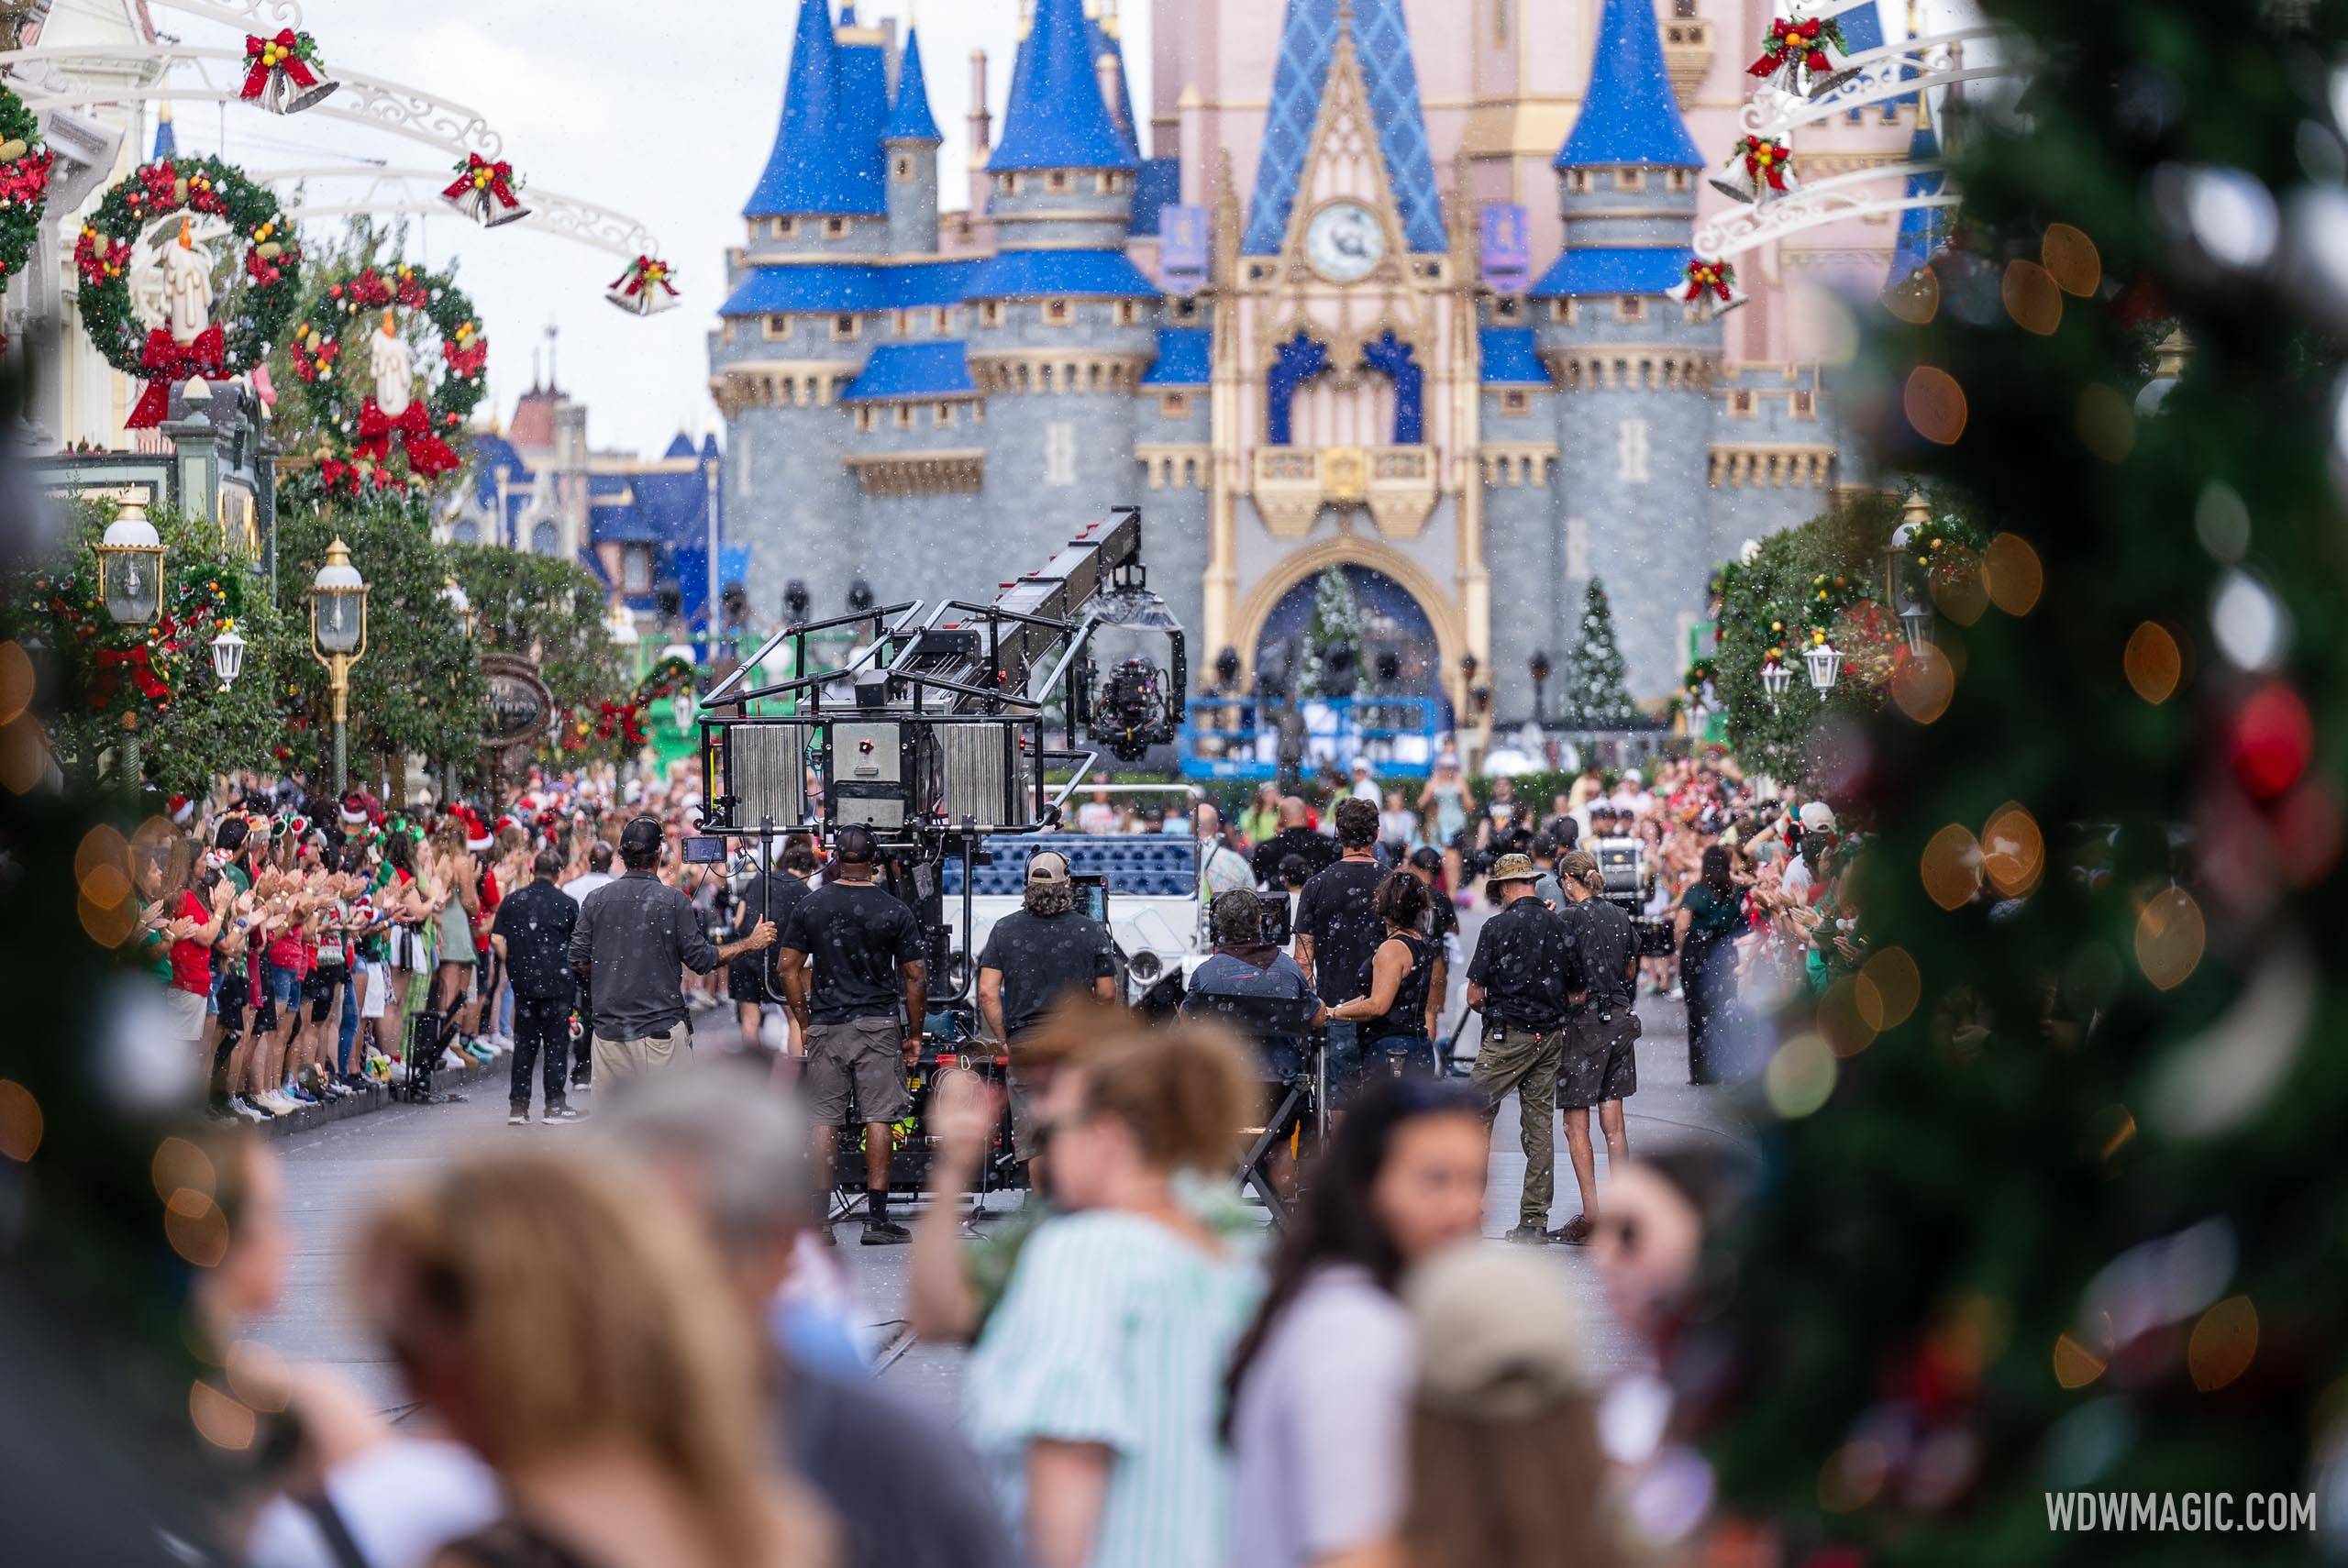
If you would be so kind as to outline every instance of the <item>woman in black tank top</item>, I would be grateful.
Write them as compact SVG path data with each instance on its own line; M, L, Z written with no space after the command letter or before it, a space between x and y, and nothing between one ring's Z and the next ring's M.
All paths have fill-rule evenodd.
M1381 1072L1433 1075L1434 1062L1428 1010L1437 945L1416 929L1430 904L1426 886L1407 869L1390 874L1378 888L1374 906L1385 926L1385 935L1362 968L1357 981L1361 994L1329 1010L1331 1019L1357 1022L1360 1056L1356 1072L1362 1077Z

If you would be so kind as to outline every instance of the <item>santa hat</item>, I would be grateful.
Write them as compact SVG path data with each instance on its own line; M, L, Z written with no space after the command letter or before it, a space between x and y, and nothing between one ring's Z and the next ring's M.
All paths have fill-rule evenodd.
M167 807L170 820L174 825L185 827L193 819L194 814L194 803L185 794L174 793L168 797Z
M358 790L352 790L344 797L340 804L339 814L341 823L346 829L357 829L367 825L371 820L364 797Z
M494 824L494 834L500 838L510 830L519 830L522 825L512 813L504 813L498 817Z
M494 836L474 813L468 810L460 809L459 814L465 824L467 833L467 848L477 853L487 851L494 845Z
M234 851L223 848L216 848L206 852L203 861L207 869L218 870L229 865L234 858Z

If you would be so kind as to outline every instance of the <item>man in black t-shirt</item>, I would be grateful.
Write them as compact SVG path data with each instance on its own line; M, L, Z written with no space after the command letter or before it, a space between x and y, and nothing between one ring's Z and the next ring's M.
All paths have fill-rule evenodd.
M867 1214L861 1241L867 1245L903 1244L910 1232L888 1220L892 1124L911 1108L904 1071L917 1061L926 1002L926 979L921 928L909 907L873 881L879 846L869 828L852 825L839 830L833 875L825 887L797 901L781 931L778 966L789 1010L807 1045L801 1086L814 1124L811 1141L820 1188L828 1192L835 1167L835 1131L854 1114L865 1127L867 1144ZM901 992L906 1022L899 1024L897 1012Z
M1535 869L1528 856L1510 854L1497 861L1488 878L1488 893L1501 907L1481 929L1468 972L1468 1005L1484 1013L1484 1033L1472 1077L1488 1096L1489 1115L1494 1116L1511 1090L1520 1098L1520 1141L1527 1161L1518 1225L1507 1234L1512 1241L1545 1243L1555 1184L1554 1108L1569 996L1586 988L1569 927L1534 894Z
M1371 801L1346 798L1334 808L1340 860L1315 874L1305 885L1296 909L1294 954L1324 1006L1333 1006L1363 995L1362 974L1383 937L1383 924L1375 909L1376 889L1388 873L1375 859L1379 812ZM1331 1085L1351 1085L1358 1078L1359 1056L1356 1023L1333 1020L1326 1026L1326 1073Z
M1038 1088L1024 1072L1017 1047L1021 1038L1065 998L1090 993L1105 1003L1117 1000L1117 966L1113 940L1107 926L1074 908L1075 889L1065 856L1047 849L1033 855L1026 869L1023 908L997 921L979 957L979 1011L991 1035L1013 1048L1009 1091L1018 1155L1033 1163L1038 1157L1030 1111L1031 1092ZM1031 1170L1031 1187L1043 1189Z
M1604 878L1593 856L1578 849L1560 859L1560 876L1567 904L1563 912L1574 936L1586 990L1569 1002L1557 1094L1570 1157L1581 1196L1582 1213L1552 1234L1568 1245L1587 1244L1598 1214L1594 1153L1588 1123L1593 1107L1608 1148L1609 1174L1619 1174L1629 1159L1623 1100L1635 1091L1635 1045L1641 1029L1634 1010L1634 982L1639 958L1631 918L1621 907L1600 897Z
M1290 854L1305 859L1311 871L1316 872L1335 862L1339 853L1337 845L1308 825L1304 801L1292 795L1282 798L1279 809L1279 830L1253 847L1249 862L1259 887L1279 887L1281 863Z
M816 867L812 846L804 834L792 834L779 854L779 866L760 872L754 862L737 878L730 932L737 935L748 932L760 919L770 919L780 932L792 909L812 891L808 880ZM727 968L729 997L737 1005L742 1052L769 1059L761 1042L764 1004L771 999L768 983L773 973L774 956L770 954L752 954L735 959ZM795 1055L804 1055L804 1037L798 1040Z
M514 993L515 1040L509 1081L509 1125L527 1125L532 1066L542 1060L545 1121L559 1123L579 1120L567 1102L570 1017L576 986L568 963L568 951L581 909L553 880L563 870L563 856L547 848L534 858L532 882L506 895L499 904L491 936L493 952L504 965Z

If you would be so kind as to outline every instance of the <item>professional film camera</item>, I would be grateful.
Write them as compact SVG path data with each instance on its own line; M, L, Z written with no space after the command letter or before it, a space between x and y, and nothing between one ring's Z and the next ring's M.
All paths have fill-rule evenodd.
M1640 954L1647 957L1667 955L1672 951L1672 932L1669 922L1649 919L1645 912L1655 891L1655 872L1647 863L1645 843L1634 837L1622 836L1593 840L1589 847L1606 884L1600 897L1621 908L1631 918Z
M1140 509L1124 507L1085 530L1036 571L1021 576L989 602L862 602L851 615L789 625L700 700L705 835L759 841L767 851L789 833L814 832L828 842L846 825L869 827L884 850L884 882L914 910L928 940L932 1012L919 1077L925 1086L940 1063L974 1065L958 1043L977 1040L975 978L970 964L974 868L990 864L986 838L1050 830L1104 750L1125 761L1173 741L1184 716L1187 679L1183 629L1146 583ZM844 627L858 631L858 649L838 668L810 668L810 635ZM926 1165L925 1139L900 1139L898 1181L917 1184ZM752 672L788 645L795 678L753 687ZM947 918L947 861L960 862L958 918Z

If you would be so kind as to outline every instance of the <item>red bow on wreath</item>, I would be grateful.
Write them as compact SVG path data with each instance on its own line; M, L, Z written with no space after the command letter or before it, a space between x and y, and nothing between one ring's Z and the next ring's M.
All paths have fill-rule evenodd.
M486 343L484 338L471 337L469 343L460 347L457 341L443 341L442 355L450 373L460 377L469 376L478 373L485 364Z
M11 203L28 204L45 195L49 185L53 159L52 152L45 149L0 165L0 199Z
M380 465L387 459L391 434L400 433L411 471L428 480L460 466L459 458L447 443L432 433L424 403L415 401L396 418L386 414L371 396L364 401L360 412L355 454Z
M1840 27L1831 18L1811 17L1797 21L1780 17L1774 21L1768 37L1764 40L1762 55L1748 68L1748 74L1765 78L1797 61L1810 72L1824 73L1832 70L1832 62L1824 48L1830 43L1839 50L1844 47Z
M238 96L245 100L260 99L273 75L282 74L298 88L306 89L316 85L318 80L306 62L303 38L288 27L271 39L249 35L245 43L249 70Z
M318 472L321 482L329 492L340 489L354 496L361 492L363 485L370 482L377 489L405 490L407 481L382 467L373 467L365 477L358 466L335 458L325 458L320 461Z
M467 162L458 172L458 177L443 192L444 198L454 201L472 191L485 189L504 207L513 208L519 204L511 183L513 170L509 161L501 160L493 162L484 160L477 153L469 153Z
M113 672L127 668L133 682L149 701L161 701L170 695L170 686L153 670L149 647L142 645L126 650L101 649L95 655L95 666L102 674L98 684L105 688L104 695L93 689L93 706L98 705L111 694L116 683Z
M1725 302L1733 299L1735 276L1733 266L1727 263L1709 263L1691 260L1687 271L1687 287L1681 297L1685 302L1692 303L1710 293Z
M220 326L208 325L191 343L176 343L163 327L151 328L140 356L141 367L150 378L125 427L135 429L158 426L168 414L171 387L199 373L209 379L222 379L226 338Z

